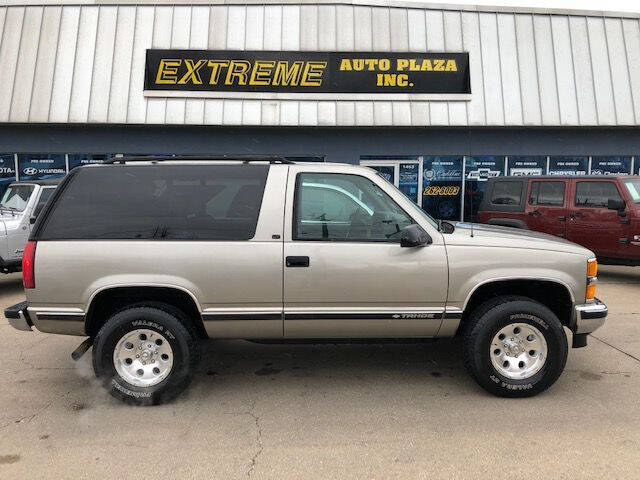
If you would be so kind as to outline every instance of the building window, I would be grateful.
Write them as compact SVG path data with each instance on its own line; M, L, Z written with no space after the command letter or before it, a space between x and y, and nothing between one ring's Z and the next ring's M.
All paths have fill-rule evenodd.
M12 182L16 180L15 161L14 154L0 154L0 198L8 186Z
M593 156L591 164L591 175L628 175L631 171L632 156Z
M422 208L434 218L445 220L459 220L461 204L463 156L424 156L423 161L422 179L423 183L422 194Z
M51 154L41 153L39 154L18 154L18 176L19 180L37 180L60 177L66 174L65 154Z
M549 175L587 175L588 171L589 158L585 156L553 156L549 158Z
M491 178L503 175L505 168L505 156L473 156L469 157L465 157L465 189L463 201L464 203L464 221L475 221L478 209L486 188L486 181Z
M542 175L546 173L547 167L547 156L508 156L507 175L517 176L530 175Z
M111 159L116 155L112 154L69 154L68 159L69 171L76 167L81 166L93 164L102 164Z

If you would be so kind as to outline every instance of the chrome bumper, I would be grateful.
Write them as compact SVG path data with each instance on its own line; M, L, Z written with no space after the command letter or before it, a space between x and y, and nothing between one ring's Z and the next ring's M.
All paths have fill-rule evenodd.
M4 310L4 315L8 320L10 325L14 328L18 330L25 331L32 331L32 322L31 322L27 312L27 302L25 301L10 307Z
M592 333L603 325L608 313L608 308L604 303L595 298L595 302L586 304L575 305L575 322L573 332L576 334L585 334Z

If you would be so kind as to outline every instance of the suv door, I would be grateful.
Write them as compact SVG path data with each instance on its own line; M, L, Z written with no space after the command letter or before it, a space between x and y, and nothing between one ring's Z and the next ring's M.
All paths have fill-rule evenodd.
M611 180L587 179L583 180L573 180L574 190L572 197L572 204L569 210L567 233L568 239L592 250L600 257L617 257L622 240L627 238L629 225L624 223L617 211L607 209L608 199L622 200L622 196L615 181Z
M530 179L525 212L527 216L526 220L530 229L533 230L551 234L561 237L566 237L567 215L567 203L566 198L568 190L567 185L568 181L560 179L556 180L536 180Z
M402 207L392 199L394 187L370 174L332 173L310 167L291 166L287 191L287 224L285 228L284 309L285 313L284 328L285 337L372 337L435 336L439 330L444 310L448 285L446 252L441 234L425 224L426 218L412 218L410 206ZM402 248L399 243L400 229L414 223L419 223L430 232L434 243L424 247Z

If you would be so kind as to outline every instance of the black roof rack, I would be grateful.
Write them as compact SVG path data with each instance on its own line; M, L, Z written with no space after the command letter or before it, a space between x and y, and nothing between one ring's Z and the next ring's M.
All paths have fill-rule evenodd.
M270 155L187 155L165 156L151 156L132 156L114 157L103 163L108 164L123 164L131 162L146 162L181 161L242 161L243 163L258 162L268 162L271 164L277 163L286 164L294 164L292 161L280 156Z

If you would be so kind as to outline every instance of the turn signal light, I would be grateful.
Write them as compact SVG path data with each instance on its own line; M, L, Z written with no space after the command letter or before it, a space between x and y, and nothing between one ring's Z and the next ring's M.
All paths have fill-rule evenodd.
M591 283L587 285L586 290L586 300L593 300L595 299L596 289L596 285L595 283Z
M598 268L598 264L596 259L589 259L587 263L587 277L596 277L597 275Z

